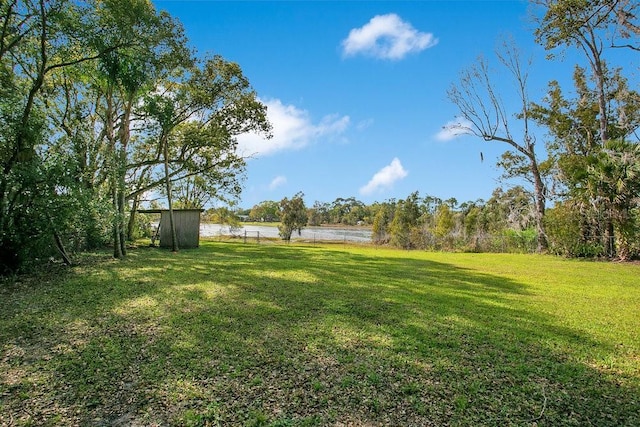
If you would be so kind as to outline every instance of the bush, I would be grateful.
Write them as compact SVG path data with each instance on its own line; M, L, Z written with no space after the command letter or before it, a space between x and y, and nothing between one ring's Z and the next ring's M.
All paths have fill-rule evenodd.
M509 229L503 231L504 245L504 252L508 252L529 253L534 252L537 244L537 232L533 229L528 229L520 231Z
M549 246L549 252L553 254L569 257L595 257L604 255L605 248L604 244L598 236L585 236L581 224L585 220L578 210L571 206L560 203L553 208L546 211L545 218L545 224Z
M142 214L138 213L135 218L135 221L131 236L129 236L131 240L135 240L141 238L151 238L153 233L153 228L151 224L150 216L146 214Z

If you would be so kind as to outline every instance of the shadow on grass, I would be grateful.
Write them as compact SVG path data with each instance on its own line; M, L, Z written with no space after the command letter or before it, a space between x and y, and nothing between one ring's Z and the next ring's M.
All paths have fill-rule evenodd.
M616 351L558 324L558 320L530 308L528 287L512 280L423 259L419 255L400 252L363 255L346 250L205 243L200 249L173 254L155 249L138 249L125 262L106 261L78 269L62 279L1 290L0 321L0 419L12 425L299 425L639 425L639 379L632 375L616 377L588 365L590 351Z

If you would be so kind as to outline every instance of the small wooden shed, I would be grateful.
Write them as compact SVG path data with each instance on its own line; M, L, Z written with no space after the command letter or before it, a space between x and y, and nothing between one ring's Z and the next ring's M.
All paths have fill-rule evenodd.
M205 209L174 209L173 212L179 249L195 248L199 248L199 238L201 214ZM159 246L165 248L172 248L170 218L168 209L154 209L152 210L139 210L140 213L160 213L160 221L158 225L159 237L160 242Z

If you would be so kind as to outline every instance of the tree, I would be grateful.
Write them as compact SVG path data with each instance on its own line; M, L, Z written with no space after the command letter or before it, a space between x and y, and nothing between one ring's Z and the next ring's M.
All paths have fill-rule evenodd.
M453 230L455 225L454 219L454 215L451 208L448 204L441 204L436 212L435 221L435 225L434 232L437 238L442 239L449 235Z
M539 27L536 31L536 39L549 51L561 46L574 46L583 51L591 67L592 74L595 81L599 112L600 138L603 143L609 139L608 132L608 116L605 84L605 65L603 61L603 43L598 31L607 27L612 17L613 6L600 1L590 2L579 0L566 1L542 0L537 2L545 7L545 14L539 21Z
M421 234L419 221L421 214L418 192L414 192L408 196L405 200L399 200L396 205L392 220L389 227L390 229L391 243L395 246L406 249L410 249L419 246L419 242L416 242L417 238L416 234Z
M348 198L338 198L328 206L328 210L327 214L329 218L327 222L334 224L356 225L358 222L363 220L366 215L365 204L353 197Z
M482 58L473 66L463 72L459 82L451 86L448 92L449 99L457 106L464 121L454 127L481 138L485 141L501 142L509 145L509 151L503 155L502 167L507 167L506 172L509 177L519 176L533 183L536 211L537 251L544 252L547 248L547 240L543 221L546 203L546 191L543 179L546 165L541 163L535 151L536 138L531 133L530 105L527 86L528 72L521 63L519 51L512 45L505 43L502 51L497 53L498 58L503 67L509 72L516 85L516 91L513 97L519 101L518 108L513 114L509 114L498 92L487 62Z
M69 202L71 195L79 195L80 182L69 175L72 171L79 172L66 146L52 143L61 133L50 113L58 108L52 105L61 91L54 83L62 74L87 67L106 57L136 46L145 38L146 29L142 22L154 13L150 3L142 0L104 1L39 0L35 1L13 1L0 3L0 76L3 88L0 92L0 102L2 110L0 162L3 172L0 177L0 238L3 250L9 251L8 257L16 259L14 267L20 263L23 257L16 252L36 256L35 247L53 234L59 249L61 241L58 230L62 228L71 228L71 221L78 218ZM89 74L76 81L87 84ZM76 133L63 131L69 139Z
M615 219L626 215L619 211L628 208L614 203L623 187L607 184L616 180L615 176L606 176L607 172L617 174L608 159L613 152L609 147L627 147L631 139L637 141L636 131L640 125L640 93L630 89L620 70L609 71L602 60L602 74L607 122L606 130L607 140L603 141L603 131L600 112L600 99L596 82L588 78L586 69L576 66L574 74L575 98L567 98L556 81L550 82L548 93L541 105L534 104L531 111L534 119L548 128L551 138L547 144L548 151L554 162L557 191L567 202L564 207L571 206L580 211L581 247L597 247L594 240L601 240L604 255L615 256L616 229L621 232L620 227L629 228ZM628 248L621 248L621 257L627 257ZM621 246L629 246L621 241Z
M141 103L141 94L152 89L157 82L180 66L191 62L190 54L186 48L186 41L182 34L182 28L164 15L157 15L150 3L138 2L133 5L136 9L136 14L131 16L117 8L115 17L120 23L137 29L137 43L115 52L110 52L101 57L99 63L101 89L104 95L104 116L105 134L109 155L109 170L108 177L114 210L114 257L119 258L126 254L125 214L127 206L126 190L127 160L132 137L131 126L135 107ZM170 216L173 231L173 213L169 202ZM133 213L130 217L129 230L135 218Z
M93 249L107 245L111 238L113 213L110 200L102 189L106 180L104 138L100 130L102 121L99 109L99 98L91 88L92 84L87 84L88 76L96 76L96 63L92 62L71 68L67 68L52 76L53 86L57 89L47 97L50 101L49 115L53 127L61 130L56 138L48 138L49 153L58 153L58 159L65 164L65 170L70 173L74 184L68 187L83 208L77 210L72 224L67 224L66 230L73 230L73 236L70 240L75 250L86 249Z
M372 239L375 244L385 244L389 242L390 238L390 227L393 220L396 203L394 199L390 201L374 205L371 210L375 212L372 225Z
M607 86L609 75L604 57L605 39L611 34L617 33L624 38L631 38L640 34L638 27L635 22L638 3L624 0L598 0L594 1L576 0L568 1L538 0L534 2L543 8L544 13L538 20L539 26L536 32L536 39L549 51L559 48L573 47L584 53L584 57L588 61L594 86L593 91L596 100L599 143L594 148L603 149L610 139L616 139L611 133L613 122L609 108L610 90ZM606 220L605 252L612 256L616 253L614 244L615 240L613 219L610 215ZM638 46L632 43L625 46L637 50Z
M481 212L482 207L473 202L464 208L462 218L464 234L464 237L467 242L474 242L472 247L476 252L478 249L478 239L479 223L479 219Z
M313 226L318 226L324 223L329 223L329 204L316 201L313 206L309 210L309 224Z
M640 51L640 46L637 39L640 34L640 27L638 20L639 4L632 0L572 0L568 1L550 0L535 0L531 2L545 10L543 16L537 18L540 27L536 30L536 35L539 41L543 43L547 49L553 49L561 45L573 45L579 48L595 61L591 65L596 65L598 56L602 55L602 50L605 46L604 41L609 39L609 46L613 48L628 48L635 51ZM618 39L624 40L619 43Z
M545 221L549 235L550 251L555 254L570 257L590 257L602 255L602 248L597 241L584 238L583 218L580 207L575 205L573 200L561 201L556 202L554 207L550 209L545 217Z
M251 210L250 215L252 220L264 222L273 222L279 220L279 203L275 201L264 201L254 206Z
M278 227L280 237L284 240L289 241L294 230L297 230L299 236L303 227L307 225L308 218L306 209L303 198L304 196L303 192L299 192L290 199L286 198L282 199L279 204L279 211L281 223Z
M237 214L228 207L221 207L217 208L212 208L206 211L207 222L208 221L218 224L224 225L228 225L231 231L238 230L241 228L240 221Z
M206 204L210 201L212 197L206 183L205 179L201 176L197 175L183 179L174 185L173 192L175 196L174 205L180 209L203 209Z
M617 231L619 245L617 254L618 258L624 261L629 260L634 255L633 250L634 243L638 235L638 229L637 212L633 210L640 206L640 144L632 143L622 140L609 140L598 154L596 161L590 165L588 172L597 186L603 189L606 196L605 204L611 211L611 220Z
M127 200L161 186L165 186L165 193L169 195L171 185L194 176L200 176L205 180L208 193L211 197L222 199L225 194L238 195L241 191L240 179L244 176L245 160L237 152L237 135L248 132L269 133L271 128L266 116L266 106L260 102L238 64L226 61L218 55L185 70L181 78L167 79L157 83L155 91L146 96L144 108L149 125L127 170L145 170L150 172L138 176L146 178L138 183L133 183ZM162 165L162 173L156 170Z

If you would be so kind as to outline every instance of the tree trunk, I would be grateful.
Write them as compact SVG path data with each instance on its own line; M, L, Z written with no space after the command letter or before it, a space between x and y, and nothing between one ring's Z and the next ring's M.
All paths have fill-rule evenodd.
M624 221L618 221L618 240L619 242L617 250L618 255L618 259L622 261L627 261L631 259L632 253L632 243L636 235L635 231L629 230L629 224Z
M122 247L120 240L121 235L119 226L120 222L118 207L117 189L114 182L112 185L112 200L114 209L113 230L113 235L114 243L113 241L114 252L113 254L114 258L123 258Z
M110 166L111 170L109 172L113 212L113 218L112 231L114 250L113 254L114 258L121 258L125 255L122 250L123 246L121 239L122 218L120 211L120 199L119 195L120 189L120 162L115 134L114 123L113 88L108 85L105 96L106 103L105 120L105 134L109 143L110 157L111 162Z
M608 133L608 123L607 96L605 86L605 73L601 56L601 52L598 50L596 38L591 28L589 31L589 38L583 36L583 41L586 46L586 49L588 49L587 56L592 55L590 60L597 88L597 92L599 115L600 138L603 147L609 138Z
M605 244L605 250L606 256L613 259L616 255L615 235L614 228L614 224L609 214L609 216L606 221L605 238L606 239Z
M172 203L171 187L169 171L168 148L168 138L162 137L164 161L165 180L167 196L169 208L169 216L171 233L172 245L172 251L175 252L179 251L178 244L177 235L175 226Z
M8 174L12 166L17 162L23 162L35 157L35 151L31 140L27 146L26 141L28 134L28 127L36 96L40 91L44 83L48 60L47 49L47 39L48 31L47 15L45 11L45 2L40 0L39 4L41 20L41 25L39 39L39 47L40 63L38 66L37 74L34 79L28 95L26 104L21 115L20 124L17 130L15 140L16 142L15 149L10 159L5 165L5 174Z
M129 216L127 227L127 236L128 240L133 240L133 236L135 229L135 224L136 212L138 208L139 202L139 196L137 195L133 197L131 210Z
M544 223L544 219L546 200L544 192L544 185L534 156L530 158L531 164L531 170L534 180L534 191L536 223L537 239L537 253L545 253L548 249L548 243Z
M133 101L135 97L135 90L128 93L118 131L118 138L120 142L120 150L118 159L119 181L119 209L121 221L121 227L120 232L121 236L120 240L123 254L126 255L126 241L131 240L132 234L125 228L126 206L125 190L126 184L127 160L127 149L130 138L130 133L131 113L133 106Z
M63 259L63 261L66 265L71 266L72 264L71 260L66 251L62 242L62 240L60 236L54 228L53 230L53 234L56 245L57 248L61 255Z
M119 240L121 247L121 252L123 256L127 256L126 241L127 241L126 236L124 224L125 212L125 203L124 192L121 188L118 193L118 206L119 228L119 233L120 235Z

